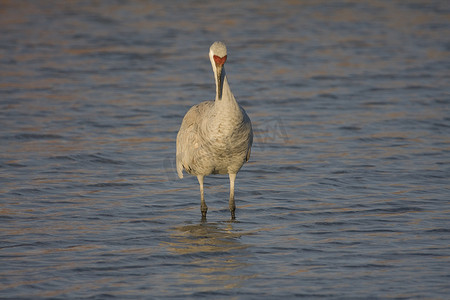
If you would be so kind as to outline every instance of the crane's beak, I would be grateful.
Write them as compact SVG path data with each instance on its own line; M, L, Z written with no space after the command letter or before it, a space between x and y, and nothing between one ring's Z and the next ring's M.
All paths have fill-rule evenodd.
M223 67L227 59L227 55L221 57L214 55L213 58L215 63L216 69L216 73L217 79L216 77L218 88L217 86L218 92L217 90L218 96L218 100L221 100L222 98L223 84L225 74Z
M223 64L221 65L216 65L216 69L218 89L218 99L220 100L222 99L223 81L223 75L222 77L223 69Z

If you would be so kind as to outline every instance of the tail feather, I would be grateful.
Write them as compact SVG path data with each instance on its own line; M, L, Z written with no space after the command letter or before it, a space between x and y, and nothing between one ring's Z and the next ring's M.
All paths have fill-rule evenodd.
M177 155L176 160L176 167L178 176L181 180L183 177L183 166L179 157L179 155Z
M177 170L178 176L181 180L183 177L182 167L180 168L177 167Z

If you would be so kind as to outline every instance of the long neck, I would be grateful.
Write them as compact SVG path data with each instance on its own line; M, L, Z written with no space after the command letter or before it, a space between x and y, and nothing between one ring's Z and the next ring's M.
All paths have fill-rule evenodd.
M216 86L216 94L215 101L217 105L225 104L229 105L233 105L235 103L237 104L228 82L225 70L223 67L221 75L221 77L222 77L219 83L217 76L215 76ZM221 96L219 99L219 90L221 90Z
M226 122L240 122L243 117L241 110L230 88L226 75L224 75L223 80L222 95L221 99L218 99L218 94L216 90L215 108L217 113L216 117L219 119L223 119Z

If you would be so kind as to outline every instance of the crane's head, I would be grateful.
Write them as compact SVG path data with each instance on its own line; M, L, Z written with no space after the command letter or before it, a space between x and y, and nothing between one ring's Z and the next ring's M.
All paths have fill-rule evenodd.
M224 75L224 71L223 67L226 61L227 57L227 51L226 47L224 43L219 41L217 41L212 44L210 48L209 55L213 70L215 75L218 99L221 100L222 96L223 81Z

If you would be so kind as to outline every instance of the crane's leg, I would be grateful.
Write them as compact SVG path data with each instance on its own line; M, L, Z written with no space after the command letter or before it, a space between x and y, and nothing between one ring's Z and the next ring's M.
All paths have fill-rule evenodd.
M202 175L198 175L197 178L200 185L201 204L201 206L202 218L205 219L208 208L205 202L204 197L204 176Z
M230 191L229 206L231 214L231 219L234 220L235 218L235 205L234 194L234 190L236 174L231 174L230 172L229 176L230 182Z

